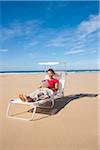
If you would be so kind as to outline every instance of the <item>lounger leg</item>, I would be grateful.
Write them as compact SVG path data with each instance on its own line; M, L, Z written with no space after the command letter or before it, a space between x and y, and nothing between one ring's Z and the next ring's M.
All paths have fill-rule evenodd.
M31 117L27 119L25 118L18 117L14 117L13 114L11 116L10 111L11 105L14 105L11 103L9 103L7 109L6 113L6 117L14 119L16 119L28 121L32 121L34 117L36 110L36 106L33 107L34 109Z
M10 114L9 114L11 103L9 103L7 108L6 115L8 117L10 117Z
M31 121L32 121L36 112L36 106L34 106L33 109L34 109L32 115L32 117L28 120Z

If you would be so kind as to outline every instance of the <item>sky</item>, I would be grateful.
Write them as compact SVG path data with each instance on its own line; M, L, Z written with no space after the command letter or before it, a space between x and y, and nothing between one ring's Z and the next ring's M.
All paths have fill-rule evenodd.
M1 6L0 16L0 70L38 70L42 68L37 64L40 62L53 62L58 61L63 62L63 61L67 63L67 69L96 69L100 68L98 60L99 50L99 45L98 36L100 28L99 21L100 18L99 13L99 7L97 1L0 1L0 8ZM62 69L62 66L59 66L59 69Z

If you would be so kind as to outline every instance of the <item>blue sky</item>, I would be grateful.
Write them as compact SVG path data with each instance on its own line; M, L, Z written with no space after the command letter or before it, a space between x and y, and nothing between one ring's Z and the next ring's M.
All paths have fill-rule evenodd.
M41 69L37 62L58 61L65 61L69 64L67 65L68 69L95 69L100 68L97 64L98 50L99 45L98 40L98 32L100 28L98 21L100 19L99 13L98 2L94 1L69 1L71 2L65 1L60 1L56 2L52 1L33 1L27 2L29 1L23 2L24 1L14 2L15 1L10 2L4 1L6 2L0 2L1 11L0 16L0 57L0 70L36 70Z

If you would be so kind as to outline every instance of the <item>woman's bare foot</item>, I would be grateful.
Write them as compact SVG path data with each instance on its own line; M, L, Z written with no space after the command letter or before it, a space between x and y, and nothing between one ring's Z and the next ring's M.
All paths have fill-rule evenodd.
M19 98L23 101L26 102L27 100L26 96L23 96L23 94L19 94Z

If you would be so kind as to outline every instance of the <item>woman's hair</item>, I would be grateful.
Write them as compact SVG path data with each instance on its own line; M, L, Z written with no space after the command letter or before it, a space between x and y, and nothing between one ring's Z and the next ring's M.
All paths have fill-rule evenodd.
M53 73L54 75L55 73L55 71L54 70L50 68L50 69L47 70L47 73L49 71Z

